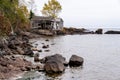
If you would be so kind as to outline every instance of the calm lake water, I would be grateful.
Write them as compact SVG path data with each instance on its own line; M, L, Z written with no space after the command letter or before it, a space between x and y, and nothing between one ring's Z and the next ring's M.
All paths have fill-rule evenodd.
M50 37L46 37L30 40L35 43L32 45L36 46L36 44L38 44L37 48L43 50L42 54L41 52L40 54L40 58L42 58L46 56L58 53L59 54L63 55L66 59L68 61L72 54L75 54L84 58L84 63L82 69L81 67L75 68L71 68L67 67L64 73L56 77L51 77L44 74L46 73L42 72L29 72L25 74L21 77L24 77L18 80L120 80L120 35L108 35L104 34L102 35L98 35L92 34L94 35L70 35L62 36ZM42 47L43 44L41 43L45 43L46 45L50 45L50 47L51 48L47 48L51 51L49 52L44 52L44 50ZM33 58L27 58L29 59L33 62ZM44 40L49 39L48 43ZM50 44L55 44L53 45Z

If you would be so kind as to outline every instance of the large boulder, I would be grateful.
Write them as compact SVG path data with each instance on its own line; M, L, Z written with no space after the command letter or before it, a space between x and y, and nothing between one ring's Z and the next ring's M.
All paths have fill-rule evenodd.
M105 34L120 34L120 31L114 31L113 30L105 32Z
M83 65L84 59L83 58L76 55L72 55L69 61L69 66L72 67L78 67Z
M102 34L103 33L103 29L98 29L94 32L97 34Z
M44 60L45 64L44 68L46 72L47 73L62 73L65 69L65 67L67 64L64 57L63 56L59 54L55 54L55 55L45 57L44 59L45 61Z
M65 66L63 65L64 64L57 60L49 60L51 61L47 61L44 67L44 68L46 72L47 73L52 74L57 73L61 73L65 70Z
M67 66L67 64L66 60L63 56L59 54L55 54L55 55L45 57L45 63L52 60L55 60L60 62L66 66Z

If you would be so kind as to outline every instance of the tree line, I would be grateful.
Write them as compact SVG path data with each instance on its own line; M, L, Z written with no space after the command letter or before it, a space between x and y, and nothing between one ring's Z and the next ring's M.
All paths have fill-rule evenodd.
M33 18L31 17L35 15L34 14L32 10L34 2L34 0L29 0L31 1L30 4L31 8L29 12L27 8L27 7L24 3L25 0L0 0L0 36L7 35L11 33L14 34L14 32L15 32L19 30L28 30L30 27L30 20ZM49 0L47 4L46 2L43 7L42 11L41 11L44 16L51 16L55 18L57 18L59 13L59 11L60 13L62 8L60 4L57 0Z
M20 4L20 1L22 0L0 0L0 35L7 35L11 33L13 33L18 30L24 30L28 28L29 28L30 23L29 19L29 15L30 15L27 8L24 4Z

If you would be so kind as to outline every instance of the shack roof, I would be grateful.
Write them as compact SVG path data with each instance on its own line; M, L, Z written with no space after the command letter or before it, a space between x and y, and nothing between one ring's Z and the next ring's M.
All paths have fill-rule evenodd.
M54 18L53 17L49 17L39 16L35 16L31 19L34 20L53 20Z
M52 17L38 16L33 16L32 20L31 18L32 21L37 20L43 20L54 21L54 18ZM58 18L55 20L59 22L60 21L64 22L63 21L62 18Z

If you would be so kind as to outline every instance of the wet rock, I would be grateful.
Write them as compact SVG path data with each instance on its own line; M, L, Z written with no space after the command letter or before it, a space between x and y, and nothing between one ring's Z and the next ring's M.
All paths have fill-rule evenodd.
M49 39L44 40L47 41L49 41Z
M55 45L55 43L50 44L53 45Z
M32 29L30 32L22 31L21 31L17 34L28 37L29 38L38 38L40 36L32 32Z
M40 59L40 63L44 63L43 64L45 63L45 58L41 58L43 59Z
M29 38L27 36L23 36L22 39L23 42L25 43L29 43Z
M1 38L0 40L0 49L3 49L4 47L4 42Z
M36 48L32 48L32 51L36 51L41 52L43 51Z
M79 34L94 34L94 32L86 29L87 30L85 30L81 33Z
M61 30L57 30L56 33L58 35L65 35L66 33L66 32Z
M43 65L39 64L36 64L35 66L35 70L40 71L44 71L44 69Z
M68 62L66 60L63 64L65 64L63 65L67 67L68 66Z
M43 48L49 48L49 45L43 45L42 49Z
M16 74L21 72L24 71L30 71L32 68L32 63L26 60L21 57L9 56L2 56L4 57L0 57L0 79L3 78L3 80L5 79L6 80L6 79L9 80L7 79L14 75L16 75Z
M42 50L38 50L38 52L42 52Z
M17 49L17 48L12 40L10 43L9 41L8 47L11 49Z
M120 34L120 31L114 31L113 30L105 32L105 34Z
M81 28L71 28L73 27L69 28L65 28L64 26L63 31L66 35L67 34L72 34L70 35L75 34L94 34L94 32L83 28L79 29Z
M21 55L25 54L22 48L21 47L17 47L17 52Z
M30 50L32 49L28 47L27 49L26 47L24 51L26 52L22 55L27 55L31 57L33 57L34 54L32 50Z
M49 52L51 50L44 50L45 52Z
M36 48L32 48L32 51L38 51L38 49Z
M104 29L98 29L94 32L97 34L102 34L103 30Z
M39 57L39 53L36 53L34 56L34 60L35 62L39 62L40 61Z
M69 66L71 67L75 67L82 66L84 61L84 59L83 58L76 55L72 55L69 61Z
M44 44L46 43L42 43L40 44Z
M45 57L45 62L53 60L59 61L64 64L65 62L66 64L66 62L65 58L61 55L60 54L56 54L54 55Z
M26 70L24 71L31 71L32 70L32 66L26 66L25 68Z
M57 60L49 60L51 61L47 61L44 67L44 68L46 72L47 73L52 74L56 73L60 73L64 72L65 68L65 66L63 65L64 64Z
M45 57L44 59L45 61L44 60L45 64L44 68L47 73L52 73L50 74L55 73L62 73L65 69L65 67L67 63L65 60L65 59L62 55L58 54L56 54L54 55Z

